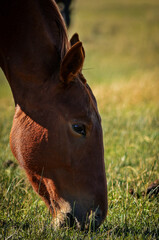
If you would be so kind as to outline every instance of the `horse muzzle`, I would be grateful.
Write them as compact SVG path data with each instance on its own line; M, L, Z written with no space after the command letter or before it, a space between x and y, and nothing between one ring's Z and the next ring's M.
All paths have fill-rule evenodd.
M60 214L57 214L53 221L53 225L55 229L64 228L72 228L77 229L88 232L89 231L94 231L100 226L104 219L104 217L101 210L98 208L94 211L92 210L87 213L83 218L76 216L75 215L72 211L69 213L64 213L60 212Z

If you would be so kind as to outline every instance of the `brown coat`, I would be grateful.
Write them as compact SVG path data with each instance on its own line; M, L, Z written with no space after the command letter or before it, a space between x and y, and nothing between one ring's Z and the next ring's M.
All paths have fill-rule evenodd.
M96 228L101 224L105 217L107 212L107 193L104 161L103 140L101 122L95 98L84 77L81 73L85 55L82 44L76 33L69 44L64 23L54 1L48 0L29 0L25 1L17 0L12 1L8 0L2 0L0 11L0 65L6 76L12 90L15 103L15 113L10 138L10 143L13 154L24 169L29 180L34 189L42 198L53 214L55 226L62 226L68 217L70 220L70 225L76 224L76 226L82 229L87 228L92 218L94 219L94 227Z

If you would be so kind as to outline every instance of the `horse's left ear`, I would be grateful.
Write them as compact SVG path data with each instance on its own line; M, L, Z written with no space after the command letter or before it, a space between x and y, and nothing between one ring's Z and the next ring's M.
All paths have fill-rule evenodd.
M78 33L75 33L70 40L70 45L72 46L78 42L80 41L79 38L79 37ZM85 58L85 52L83 46L82 48L84 56Z
M84 62L84 56L82 43L79 41L73 45L67 53L64 58L61 64L60 73L60 78L62 82L67 84L73 80L81 70Z
M76 33L71 37L70 42L71 46L72 46L76 43L80 41L79 38L79 37L78 33Z

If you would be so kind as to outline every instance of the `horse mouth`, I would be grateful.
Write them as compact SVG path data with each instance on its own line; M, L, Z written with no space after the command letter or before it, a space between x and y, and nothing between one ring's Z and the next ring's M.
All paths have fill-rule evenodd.
M56 217L53 219L53 226L55 230L57 230L61 228L70 228L79 229L80 231L81 227L80 224L76 217L75 217L70 213L64 214L66 213L61 213L63 214L59 214L61 215Z
M101 215L99 212L95 211L90 211L90 214L87 214L87 215L85 219L86 220L80 221L77 219L78 218L72 215L74 214L70 213L61 213L54 218L53 222L53 226L55 230L58 230L60 228L70 228L77 229L79 230L88 232L89 231L96 231L99 226L100 226L102 222Z

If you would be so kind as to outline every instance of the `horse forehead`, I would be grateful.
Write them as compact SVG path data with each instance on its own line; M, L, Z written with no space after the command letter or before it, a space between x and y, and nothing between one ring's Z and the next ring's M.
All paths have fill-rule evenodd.
M66 89L62 92L62 96L61 98L63 107L70 113L80 115L80 114L89 118L95 112L94 108L94 104L96 108L96 103L94 99L94 97L93 99L90 93L89 95L89 91L83 83L78 83L76 84L72 84L72 86L67 89Z

